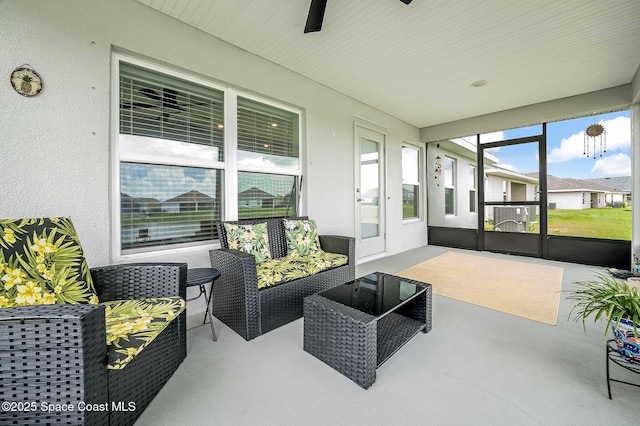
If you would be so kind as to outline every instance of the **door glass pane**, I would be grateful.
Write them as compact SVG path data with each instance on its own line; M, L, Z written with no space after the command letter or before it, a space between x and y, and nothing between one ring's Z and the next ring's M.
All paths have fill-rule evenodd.
M380 180L379 171L379 143L365 138L361 138L360 143L360 195L361 237L363 239L375 237L379 236L379 226L380 222L379 211Z
M485 230L504 232L527 232L539 233L539 206L519 204L517 202L539 202L539 183L538 142L532 142L491 149L486 151L484 172L485 182L485 202L504 202L512 204L501 206L489 205L485 207Z

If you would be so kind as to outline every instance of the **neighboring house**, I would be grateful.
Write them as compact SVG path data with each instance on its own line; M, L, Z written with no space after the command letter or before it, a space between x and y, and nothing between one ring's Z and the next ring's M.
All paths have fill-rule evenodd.
M613 189L609 187L595 183L591 180L581 180L569 178L559 178L552 175L548 175L548 180L547 197L550 209L577 209L602 208L608 205L622 205L627 195L625 191Z
M270 208L275 207L276 203L276 196L268 193L256 187L253 187L244 191L243 191L238 194L238 206L246 208Z
M584 179L584 181L593 183L610 188L613 192L605 194L606 200L606 205L614 207L624 207L624 205L630 202L632 185L632 180L631 176L622 176L618 177L612 177L588 179Z
M132 197L124 193L121 193L121 211L123 215L137 214L144 215L148 214L159 209L160 203L157 199L151 198L138 198Z
M530 174L524 174L500 167L500 165L492 165L485 168L486 185L485 196L486 201L536 201L538 196L538 190L539 184L537 176L533 176Z
M184 212L191 211L214 210L215 199L194 189L188 192L167 200L162 203L163 210L167 212Z

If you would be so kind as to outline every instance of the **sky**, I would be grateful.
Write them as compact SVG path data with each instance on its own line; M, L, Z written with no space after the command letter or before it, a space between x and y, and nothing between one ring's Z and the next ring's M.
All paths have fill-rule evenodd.
M582 179L631 175L631 135L630 110L556 122L547 124L547 173L562 178ZM498 165L520 173L539 172L538 161L537 143L528 143L521 145L503 147L489 151L500 159ZM605 127L606 150L600 157L600 146L599 137L596 143L596 159L593 155L593 141L589 142L590 157L584 156L584 130L592 124L601 124ZM542 125L497 132L481 136L482 141L504 140L542 134Z

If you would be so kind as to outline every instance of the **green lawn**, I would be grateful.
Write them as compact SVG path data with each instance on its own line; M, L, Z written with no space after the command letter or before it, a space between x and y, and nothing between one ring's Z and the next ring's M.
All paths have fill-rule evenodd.
M567 210L548 210L548 234L611 239L626 240L631 240L632 226L631 208L601 208L599 209Z

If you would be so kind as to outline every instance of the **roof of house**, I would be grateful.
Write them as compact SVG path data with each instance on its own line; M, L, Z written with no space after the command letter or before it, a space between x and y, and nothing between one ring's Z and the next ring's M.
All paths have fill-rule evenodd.
M183 194L182 194L170 199L166 200L165 203L210 203L214 201L214 198L211 197L196 190L192 190L188 192Z
M602 178L584 179L584 181L590 182L613 189L617 191L622 191L630 193L632 185L632 180L631 176L620 176L618 177L608 177Z
M158 199L153 198L133 197L125 193L121 193L121 202L124 203L135 203L148 204L159 203Z
M275 196L264 191L256 187L253 187L239 193L238 197L242 199L248 198L252 199L256 199L275 198Z
M595 179L588 179L583 180L570 178L560 178L553 175L547 175L547 191L554 192L570 191L575 192L579 191L602 192L625 192L620 190L594 182ZM538 177L538 172L533 173L528 173L526 175Z

